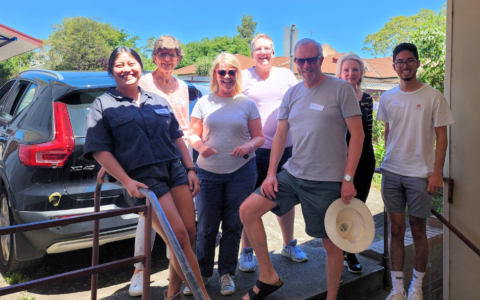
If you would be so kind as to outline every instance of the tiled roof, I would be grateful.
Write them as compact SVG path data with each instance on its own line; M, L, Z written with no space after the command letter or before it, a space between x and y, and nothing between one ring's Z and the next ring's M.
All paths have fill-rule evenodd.
M363 59L366 67L365 76L372 78L397 78L397 74L392 67L393 62L392 57L385 57L381 58ZM335 75L337 67L337 64L334 58L338 59L346 53L338 53L336 54L329 54L325 56L322 68L323 72L330 75ZM250 57L239 54L235 54L241 65L241 70L247 69L254 66L255 64L254 60ZM272 66L283 67L289 69L290 67L290 57L283 57L274 57L272 61ZM178 75L194 75L196 67L191 65L178 69L173 72ZM296 64L293 71L296 75L297 73Z

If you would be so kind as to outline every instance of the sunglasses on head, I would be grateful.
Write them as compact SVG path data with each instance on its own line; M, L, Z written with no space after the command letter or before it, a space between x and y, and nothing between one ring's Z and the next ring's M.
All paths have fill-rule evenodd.
M297 64L300 65L304 65L306 61L311 65L316 64L320 56L316 57L306 58L296 58L294 59Z
M218 75L223 76L225 76L227 73L227 71L222 69L217 69L217 71ZM238 70L228 70L228 75L231 76L235 76L237 71Z

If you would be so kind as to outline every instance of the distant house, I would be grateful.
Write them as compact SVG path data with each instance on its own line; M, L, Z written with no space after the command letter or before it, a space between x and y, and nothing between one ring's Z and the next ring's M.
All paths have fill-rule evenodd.
M362 58L366 68L364 76L364 82L363 87L364 91L374 96L376 100L383 92L392 88L399 84L399 80L396 73L392 67L393 61L392 57L383 57L381 58L374 58L370 59ZM334 77L337 69L337 63L338 59L347 53L339 53L327 44L323 44L324 60L322 67L322 71L326 74ZM173 72L182 79L188 81L204 81L209 79L195 76L196 65L190 65L176 70ZM253 67L256 64L252 58L239 54L235 54L241 65L242 70ZM290 57L273 57L272 65L278 67L290 69ZM295 65L293 63L293 71L296 77L301 80Z

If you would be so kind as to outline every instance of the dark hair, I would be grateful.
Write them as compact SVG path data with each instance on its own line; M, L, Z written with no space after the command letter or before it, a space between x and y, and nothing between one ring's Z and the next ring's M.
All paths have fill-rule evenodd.
M405 51L410 51L415 57L417 61L419 58L417 47L414 44L410 43L402 43L398 45L397 45L393 51L393 60L395 63L396 57L400 52L407 50Z
M113 75L113 69L116 58L122 53L127 53L130 55L139 62L140 66L143 71L143 64L141 59L138 53L134 50L128 47L124 47L122 46L114 49L110 56L108 64L108 68L107 71L109 75Z

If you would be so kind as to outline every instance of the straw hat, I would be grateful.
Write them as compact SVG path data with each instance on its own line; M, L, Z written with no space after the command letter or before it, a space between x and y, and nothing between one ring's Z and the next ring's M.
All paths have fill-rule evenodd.
M325 220L325 227L328 237L336 246L345 251L351 253L358 253L367 249L373 241L375 232L375 226L371 212L363 202L355 198L351 200L349 205L344 204L341 198L339 198L330 205L326 213Z

